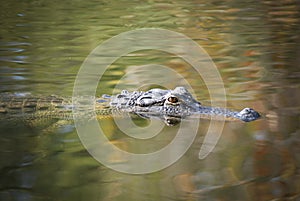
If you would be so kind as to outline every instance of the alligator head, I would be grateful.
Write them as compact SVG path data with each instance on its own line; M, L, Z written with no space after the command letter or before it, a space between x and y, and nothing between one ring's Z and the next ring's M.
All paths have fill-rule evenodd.
M254 110L250 108L246 108L239 112L228 110L224 108L220 108L203 106L192 96L186 88L182 87L177 87L173 90L154 89L144 92L135 91L135 92L122 91L122 93L117 95L112 98L110 105L117 108L121 110L128 111L138 115L144 118L150 118L157 117L164 120L167 125L174 125L180 122L181 119L192 115L198 115L200 118L204 116L207 117L212 117L212 119L218 119L216 118L221 116L229 118L239 119L246 122L252 121L257 119L260 117L259 113Z

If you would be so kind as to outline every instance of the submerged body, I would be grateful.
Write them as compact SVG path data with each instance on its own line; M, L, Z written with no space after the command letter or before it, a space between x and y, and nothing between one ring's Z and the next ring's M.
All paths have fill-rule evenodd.
M224 108L220 108L204 106L191 95L185 87L177 87L173 90L153 89L145 92L139 91L129 92L124 90L119 94L111 96L104 95L102 98L93 98L91 103L95 105L95 112L98 117L110 115L111 116L122 113L130 113L138 115L144 118L159 118L165 121L166 125L173 125L177 123L182 119L189 116L204 117L208 117L214 119L220 118L241 120L245 122L249 122L258 119L260 116L258 112L250 108L245 108L239 112L230 110ZM65 98L61 98L54 96L50 96L42 98L33 97L25 95L20 95L2 94L0 97L0 115L6 119L22 117L25 118L53 118L72 119L73 117L72 111L74 107L78 107L78 105L73 105L72 100Z

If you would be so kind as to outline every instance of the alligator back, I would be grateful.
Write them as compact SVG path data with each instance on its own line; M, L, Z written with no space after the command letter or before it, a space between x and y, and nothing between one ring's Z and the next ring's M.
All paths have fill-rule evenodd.
M40 97L33 97L28 95L8 94L0 94L0 117L7 119L10 117L43 117L52 116L50 117L57 116L57 117L64 116L70 116L72 111L71 101L67 99L54 96Z

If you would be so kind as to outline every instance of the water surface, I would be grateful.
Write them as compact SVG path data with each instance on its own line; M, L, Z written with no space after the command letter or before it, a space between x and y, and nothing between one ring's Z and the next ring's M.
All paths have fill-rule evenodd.
M52 126L52 121L16 123L1 122L0 153L0 200L183 200L262 200L299 199L300 188L299 127L300 96L299 91L299 65L300 61L299 36L299 1L293 0L277 2L269 1L184 1L47 1L11 1L1 1L0 60L0 92L23 93L30 93L34 95L46 95L71 96L76 75L84 60L92 50L104 41L120 33L141 28L162 28L182 33L193 39L207 51L215 63L224 81L228 107L237 110L247 107L254 108L263 114L264 118L251 123L227 122L224 127L221 138L213 152L203 160L198 160L198 154L210 121L202 119L195 142L180 160L168 168L151 174L137 175L118 173L100 164L90 156L82 145L72 123L68 122L58 127ZM141 51L124 56L111 65L99 84L99 93L112 93L117 84L128 90L140 88L145 90L153 86L141 85L156 77L161 77L166 88L174 88L187 82L191 85L198 100L205 105L210 105L210 93L218 94L218 88L208 92L207 88L201 77L193 71L187 63L173 55L157 51ZM165 127L158 136L144 141L128 137L117 128L112 119L102 119L101 124L111 142L122 149L138 153L152 152L170 143L179 127ZM182 77L171 77L162 72L146 67L150 64L164 65L178 73ZM113 161L126 164L126 160L108 152L107 157ZM135 123L145 125L147 121L140 119Z

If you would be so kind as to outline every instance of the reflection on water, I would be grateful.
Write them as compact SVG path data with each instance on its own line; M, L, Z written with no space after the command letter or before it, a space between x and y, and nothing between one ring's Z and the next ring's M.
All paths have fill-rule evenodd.
M188 1L67 1L2 1L0 40L0 92L29 92L33 94L70 96L77 71L89 52L104 40L125 31L146 27L156 27L168 29L186 34L203 47L212 57L222 76L226 90L228 107L236 109L247 107L252 107L264 114L264 119L252 123L226 122L220 141L212 153L204 160L198 160L198 153L209 124L207 120L201 121L197 137L194 143L188 151L178 162L159 172L143 175L129 175L116 172L105 167L94 160L82 146L72 122L54 123L49 121L15 122L1 122L0 155L0 200L254 200L300 200L299 115L300 108L299 79L300 48L299 29L299 1L294 0L276 1ZM154 86L143 86L142 82L160 75L162 81L166 72L157 72L147 65L164 65L183 76L164 81L169 88L184 84L187 80L192 87L198 100L205 105L210 105L210 93L218 93L218 89L208 92L202 78L192 70L186 62L176 56L157 52L136 52L121 58L112 65L103 77L99 86L101 92L109 94L113 91L115 85L131 90L139 87L146 89ZM173 140L177 127L166 127L160 135L146 141L138 141L127 136L118 129L111 119L102 119L101 124L111 142L121 149L141 153L158 149ZM127 164L125 159L113 153L105 153L112 162ZM136 124L141 125L148 124L137 120Z

